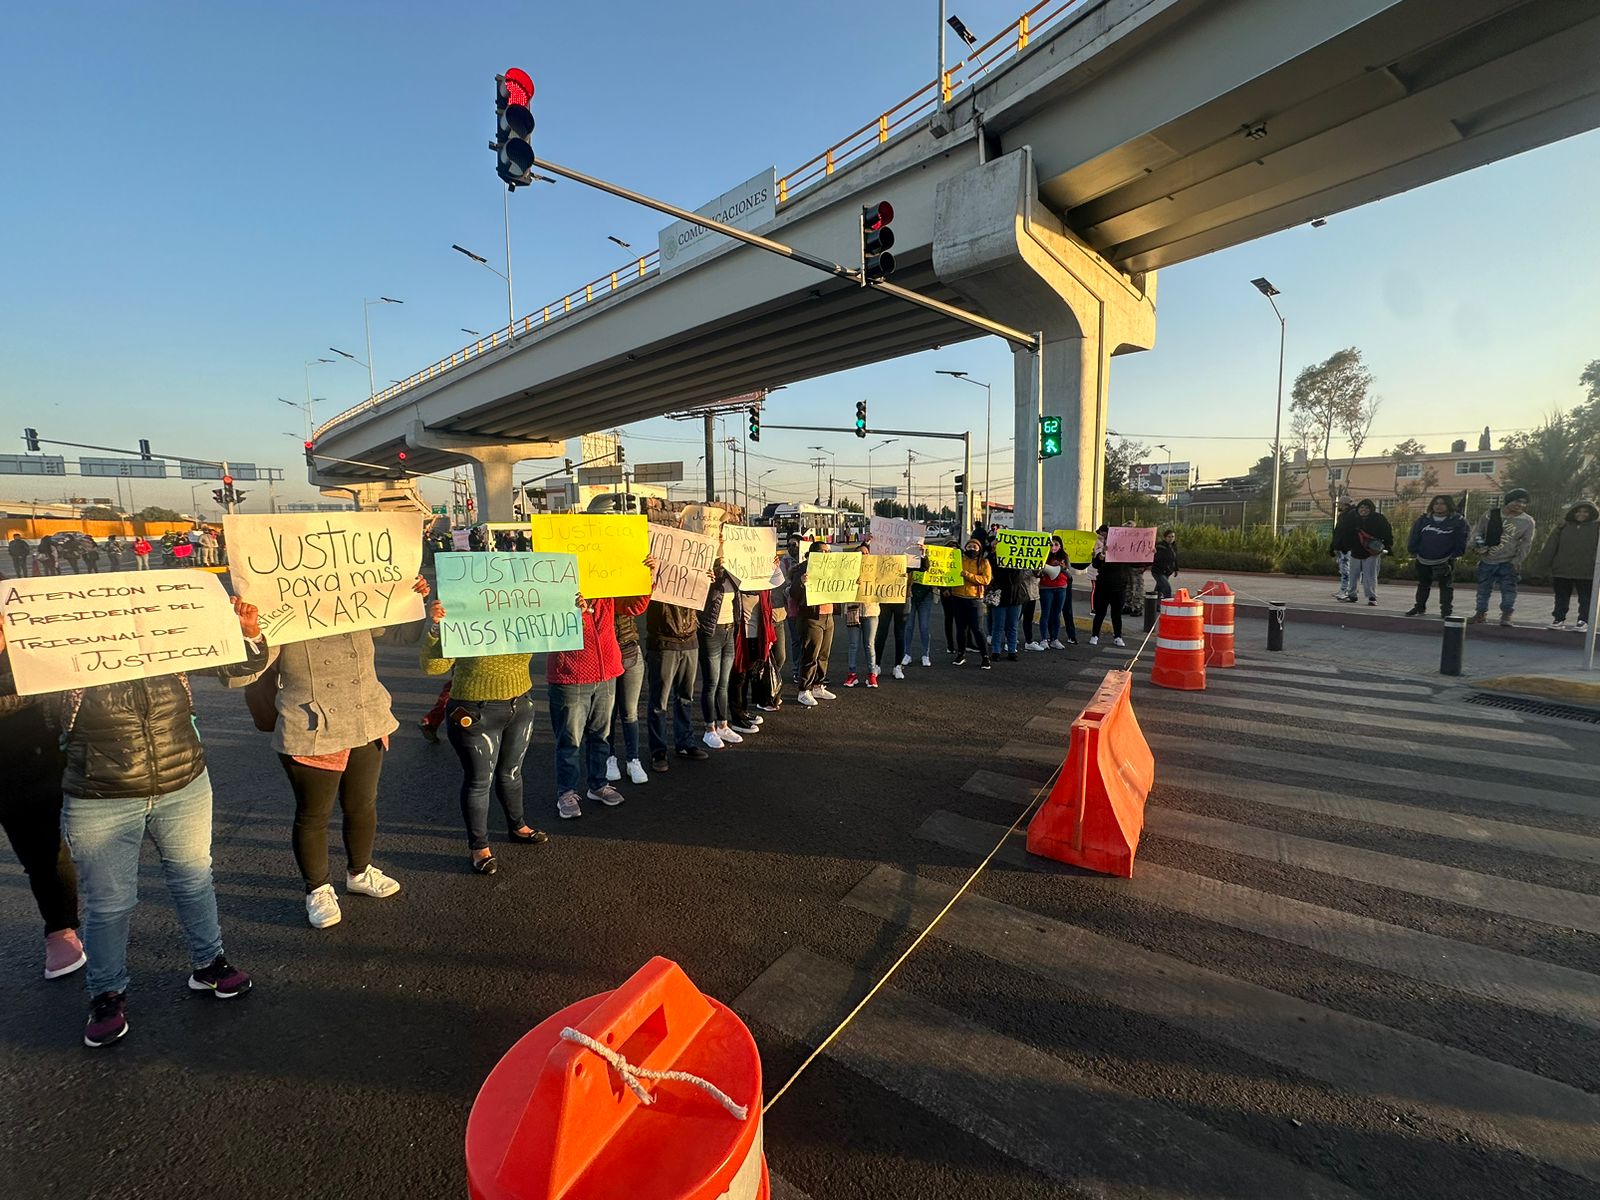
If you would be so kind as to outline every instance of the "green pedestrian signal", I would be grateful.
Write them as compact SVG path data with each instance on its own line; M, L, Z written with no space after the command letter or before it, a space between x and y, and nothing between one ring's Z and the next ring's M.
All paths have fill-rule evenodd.
M1062 419L1058 416L1042 416L1040 422L1039 457L1045 459L1062 455Z

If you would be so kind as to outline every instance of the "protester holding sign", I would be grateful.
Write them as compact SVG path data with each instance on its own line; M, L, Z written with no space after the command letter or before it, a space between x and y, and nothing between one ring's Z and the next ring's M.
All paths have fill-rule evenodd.
M1041 636L1042 643L1052 649L1064 649L1066 644L1077 644L1076 629L1071 610L1071 576L1078 572L1071 564L1062 538L1059 533L1051 537L1049 553L1040 574ZM1063 643L1060 639L1064 616L1068 642Z
M1122 597L1130 581L1130 569L1126 563L1108 559L1109 527L1103 524L1096 531L1102 541L1098 543L1091 562L1096 572L1092 589L1092 620L1090 646L1097 645L1104 618L1110 613L1113 635L1113 644L1120 647L1125 645L1122 635ZM1117 552L1114 544L1109 551L1112 555Z
M734 622L737 584L719 559L714 566L713 578L699 621L699 668L701 679L701 707L705 728L702 740L709 749L717 750L742 741L742 735L731 732L729 696L734 657Z
M647 785L649 778L640 760L639 739L639 709L646 671L644 659L640 645L637 617L619 612L614 617L615 629L623 670L618 679L613 729L609 736L610 753L606 766L607 782L620 781L624 765L632 784ZM616 731L618 726L621 731L621 746Z
M988 635L996 658L1004 652L1010 661L1018 661L1018 631L1024 596L1022 580L1023 569L1002 564L999 542L990 550L991 584L985 600L989 605Z
M58 732L66 763L62 782L62 831L75 862L85 911L83 931L90 1009L83 1036L85 1045L95 1049L119 1040L127 1033L126 996L130 981L127 963L128 926L137 901L140 849L146 835L157 845L162 873L189 945L192 970L187 987L227 1000L251 989L250 976L229 964L224 952L211 869L212 789L195 720L189 678L177 673L131 679L51 694L45 711ZM255 607L235 597L233 606L246 649L245 662L215 667L211 673L223 680L260 670L267 656Z
M834 625L832 601L811 603L809 576L813 562L825 563L837 557L826 552L827 543L819 539L812 544L810 553L793 568L790 577L790 600L804 615L805 624L801 662L798 702L802 707L815 707L819 700L837 698L826 686L826 674L832 647Z
M509 839L522 844L542 844L548 836L529 826L524 817L522 764L532 738L535 713L529 671L532 653L511 653L454 659L443 656L440 627L449 615L443 603L436 600L430 610L431 621L420 657L425 673L439 676L455 670L445 718L446 735L461 763L463 775L459 799L468 838L471 870L481 875L495 875L498 864L489 846L487 826L490 795L493 791L505 814Z
M581 649L554 652L546 656L551 725L556 738L555 761L558 815L565 820L582 817L579 788L586 785L586 798L614 807L626 797L607 780L605 767L610 748L607 739L612 721L617 679L623 672L622 657L616 634L616 616L637 617L648 609L655 559L645 556L642 594L626 598L580 596L584 638Z
M255 684L252 707L259 728L272 731L271 744L289 781L296 802L292 834L294 856L304 882L307 923L320 930L339 923L343 916L329 873L327 827L336 804L340 807L347 864L346 891L378 898L391 897L401 886L371 863L377 823L377 790L389 736L398 728L389 694L378 679L374 663L374 637L389 635L403 643L415 643L423 633L421 621L397 629L363 628L271 647L268 665L249 679L230 681L230 686ZM407 591L421 598L429 595L429 584L418 574ZM410 611L411 605L391 596L384 612ZM299 632L302 608L284 622L288 631ZM235 553L235 571L246 554L240 546Z
M902 665L909 665L911 651L920 644L920 664L925 667L931 666L931 642L933 611L938 589L925 581L926 572L913 570L908 573L908 627L905 637L905 653L902 657Z
M695 744L692 714L698 671L699 606L693 608L652 598L646 614L648 684L649 690L648 731L652 758L651 769L659 773L669 770L667 732L671 722L677 758L699 760L709 758L708 750Z
M981 667L986 670L992 667L989 643L984 633L980 614L983 598L993 578L991 566L985 554L985 542L976 535L968 539L963 551L961 568L962 584L949 592L946 598L954 618L956 645L955 665L964 665L966 645L969 637L982 654Z
M770 667L769 661L777 636L770 588L751 593L740 591L737 601L738 616L735 633L733 669L730 682L730 727L737 735L746 736L758 732L765 719L753 710L758 693L775 699L778 689L776 672L768 683L757 687ZM777 556L772 554L771 561L776 562Z

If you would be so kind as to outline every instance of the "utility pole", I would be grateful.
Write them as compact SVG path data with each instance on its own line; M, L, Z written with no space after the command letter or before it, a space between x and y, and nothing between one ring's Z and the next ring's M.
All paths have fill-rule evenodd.
M906 486L906 513L907 519L915 519L913 511L913 497L912 476L913 452L908 448L907 455Z
M704 437L706 468L705 475L705 498L708 502L716 500L715 471L715 438L714 415L709 412L704 415Z

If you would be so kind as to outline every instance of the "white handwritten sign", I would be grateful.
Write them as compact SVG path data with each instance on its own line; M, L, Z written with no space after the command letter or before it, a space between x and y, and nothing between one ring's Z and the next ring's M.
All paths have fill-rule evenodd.
M243 661L246 653L239 621L217 576L207 572L131 572L10 580L0 583L0 609L18 693L31 695L222 666Z
M753 527L724 524L722 528L722 553L725 569L737 580L740 590L750 592L770 589L779 581L774 571L774 561L776 554L776 531L770 527Z
M650 554L657 562L651 600L699 610L704 608L718 551L717 538L651 522L648 526Z
M411 587L420 567L421 539L417 518L410 514L355 512L347 513L228 516L223 518L233 591L259 608L261 628L270 643L279 645L418 620L423 616L423 600Z
M1156 529L1114 526L1108 529L1106 537L1105 562L1148 563L1153 562Z
M520 552L484 552L480 553L442 553L435 556L439 600L447 613L439 627L443 655L454 658L516 653L540 653L580 649L583 644L582 622L576 603L578 592L578 563L573 555Z
M908 555L921 557L917 548L926 542L926 523L904 519L873 516L870 521L870 534L871 550L874 555Z

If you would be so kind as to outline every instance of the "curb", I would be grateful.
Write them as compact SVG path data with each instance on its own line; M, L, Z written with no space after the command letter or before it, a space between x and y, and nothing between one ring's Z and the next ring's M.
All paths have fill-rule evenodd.
M1475 690L1486 690L1540 698L1582 705L1600 706L1600 680L1588 681L1548 676L1511 675L1472 681Z

